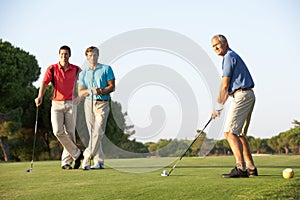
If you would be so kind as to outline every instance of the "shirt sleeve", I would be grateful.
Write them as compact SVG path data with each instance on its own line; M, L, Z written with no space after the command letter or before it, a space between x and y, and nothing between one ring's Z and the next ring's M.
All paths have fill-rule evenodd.
M78 84L81 86L87 87L85 85L84 78L85 74L85 70L84 70L79 73Z
M115 77L112 69L111 66L108 66L107 71L107 81L109 81L115 79Z
M233 72L235 64L236 64L236 59L233 57L229 56L225 56L223 60L223 77L232 77Z
M48 67L46 71L43 79L43 83L47 85L52 81L52 74L51 69L55 67L52 65Z

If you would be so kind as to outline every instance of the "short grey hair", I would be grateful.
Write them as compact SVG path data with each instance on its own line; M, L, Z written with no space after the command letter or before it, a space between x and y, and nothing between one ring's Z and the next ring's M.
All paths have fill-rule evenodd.
M228 43L226 37L224 35L218 34L212 37L214 38L211 39L218 38L221 42L222 44L227 43Z

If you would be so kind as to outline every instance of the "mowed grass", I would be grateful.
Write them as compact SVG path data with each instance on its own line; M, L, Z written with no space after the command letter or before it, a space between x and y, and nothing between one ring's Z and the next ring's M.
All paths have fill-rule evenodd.
M107 199L111 200L140 199L151 199L149 200L161 199L165 200L172 199L259 199L300 199L300 156L255 156L254 158L259 171L259 177L231 179L223 179L220 175L228 172L233 168L234 158L231 156L222 156L218 157L192 158L183 158L169 177L161 177L162 168L158 169L153 168L154 171L143 173L129 173L113 169L108 166L103 170L90 171L76 170L61 170L59 161L34 162L34 167L33 172L29 173L24 172L30 167L30 162L0 163L0 199L62 199L66 200L71 199ZM295 173L295 177L291 179L286 179L282 178L282 170L288 167L292 167ZM171 164L167 170L174 165Z

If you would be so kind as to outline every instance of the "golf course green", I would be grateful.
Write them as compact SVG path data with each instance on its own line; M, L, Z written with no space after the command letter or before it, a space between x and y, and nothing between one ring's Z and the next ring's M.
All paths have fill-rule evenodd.
M170 170L173 163L164 168L158 167L145 173L131 173L112 168L106 164L104 170L95 170L83 171L82 169L74 170L62 170L59 161L36 161L32 172L29 173L25 171L30 167L30 162L22 162L0 163L0 199L4 200L9 199L65 199L107 199L111 200L140 199L161 199L165 200L170 199L178 199L183 200L188 199L273 199L300 199L300 155L291 155L287 156L279 155L269 155L265 156L253 156L259 171L259 177L226 179L221 178L221 174L229 172L233 168L234 158L231 156L207 157L202 158L196 157L184 157L179 163L170 176L166 177L159 176L163 170ZM295 174L294 178L286 179L282 178L282 171L286 168L292 168ZM158 158L147 158L149 163L153 159L160 159Z

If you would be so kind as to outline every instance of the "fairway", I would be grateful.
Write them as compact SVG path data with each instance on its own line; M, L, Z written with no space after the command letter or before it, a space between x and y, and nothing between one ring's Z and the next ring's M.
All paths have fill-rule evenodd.
M231 156L219 156L221 157L189 158L183 158L169 177L161 177L160 174L163 169L153 169L154 171L143 173L130 173L114 169L106 165L104 170L89 171L77 170L61 170L59 161L51 161L35 162L33 172L29 173L24 172L31 166L29 162L0 163L0 199L75 199L107 199L111 200L140 199L161 199L165 200L172 199L178 199L182 200L187 199L300 199L300 156L255 156L254 159L259 171L259 176L239 179L222 179L220 175L228 172L233 168L234 158ZM292 167L295 173L295 177L291 179L286 179L282 178L282 170L288 167ZM147 162L151 162L150 157ZM122 163L122 159L117 161ZM167 170L173 165L171 164Z

